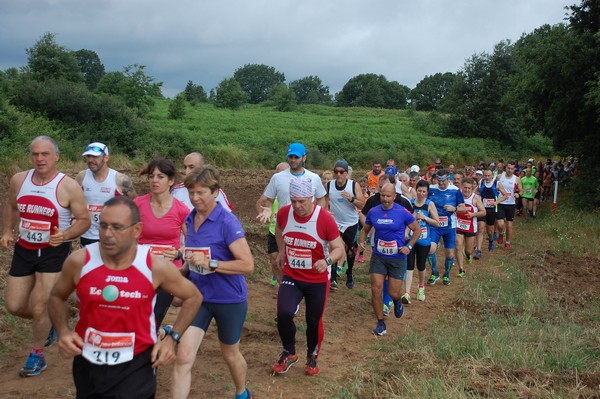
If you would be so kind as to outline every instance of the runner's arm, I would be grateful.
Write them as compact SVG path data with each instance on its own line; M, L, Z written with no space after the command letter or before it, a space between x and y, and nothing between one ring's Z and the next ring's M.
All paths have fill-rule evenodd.
M11 179L9 188L8 199L3 210L3 234L0 240L0 245L5 249L9 249L9 248L14 240L14 230L16 229L19 219L19 215L16 198L18 189L20 189L25 176L22 171L21 173L15 174Z
M136 197L137 194L133 185L131 178L123 173L117 172L116 178L118 191L132 199Z
M481 198L477 195L474 196L475 203L476 209L477 207L477 212L472 213L471 216L472 218L477 217L477 218L481 218L486 216L486 211Z
M67 301L69 296L75 289L83 266L85 262L86 250L82 249L70 254L63 265L61 274L54 286L51 292L48 303L48 312L53 325L57 332L58 336L58 347L60 354L64 357L69 358L81 354L81 349L83 346L83 339L75 332L70 330L69 325L69 306Z
M357 183L359 182L354 182L354 188L355 196L353 201L352 202L357 208L361 208L363 207L365 203L365 199L361 189L360 184Z
M152 256L152 268L154 284L155 287L160 287L165 291L170 293L182 301L181 306L174 324L171 330L183 335L195 317L202 303L203 298L201 293L193 283L182 276L173 263L162 258ZM172 338L168 337L160 340L154 345L151 356L152 366L157 367L161 365L167 364L174 360L176 356L176 343Z
M279 223L276 223L275 230L275 237L278 249L277 257L276 258L276 264L282 271L285 264L285 245L283 240L282 231L281 227L280 227ZM290 209L289 211L291 212L294 210Z
M62 231L55 227L53 233L50 237L49 242L51 246L56 246L60 245L66 241L72 240L80 236L88 230L91 225L91 221L86 202L81 188L74 179L65 177L59 186L59 194L58 192L59 203L67 202L72 215L75 220L68 228ZM66 200L61 202L61 199Z
M429 215L430 215L426 220L427 223L434 226L439 226L439 215L436 207L433 201L430 201L428 208Z
M270 222L270 220L272 213L272 208L274 200L269 198L264 194L259 198L256 204L257 217L255 218L262 223L266 223Z

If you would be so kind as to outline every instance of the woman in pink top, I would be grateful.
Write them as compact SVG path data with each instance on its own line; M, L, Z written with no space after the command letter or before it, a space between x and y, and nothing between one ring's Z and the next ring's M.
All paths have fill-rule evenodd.
M163 158L156 158L150 162L140 175L147 175L150 193L133 199L140 211L142 226L142 232L138 240L139 244L146 244L152 247L151 251L154 255L163 256L173 262L178 268L182 267L181 252L179 252L181 234L185 235L185 219L189 213L188 207L183 203L172 196L170 190L175 183L176 169L172 162ZM157 293L157 299L155 307L156 325L160 325L173 299L171 295L159 289Z

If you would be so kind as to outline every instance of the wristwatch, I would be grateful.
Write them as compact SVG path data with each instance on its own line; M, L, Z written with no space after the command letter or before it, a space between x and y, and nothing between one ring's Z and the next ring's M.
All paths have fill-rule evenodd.
M410 244L406 244L406 246L411 252L413 248Z
M330 257L327 257L325 260L328 266L330 266L332 263L332 261Z
M181 337L181 335L177 332L171 329L167 334L169 336L178 344L179 344Z
M209 262L209 268L214 271L215 270L218 268L218 260L211 259Z

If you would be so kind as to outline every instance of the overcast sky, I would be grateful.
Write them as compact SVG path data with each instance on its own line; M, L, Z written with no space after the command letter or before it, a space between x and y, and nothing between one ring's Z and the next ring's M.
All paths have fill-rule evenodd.
M89 49L98 54L107 71L121 71L125 65L142 64L149 75L162 82L164 95L171 96L183 90L188 80L201 85L208 91L244 64L267 64L284 73L288 82L310 75L319 76L335 95L350 78L362 73L375 73L413 88L423 77L439 72L456 72L473 53L492 52L494 44L506 38L512 41L542 25L564 22L566 4L576 4L580 1L540 0L332 0L162 0L0 0L0 69L27 65L25 49L32 46L46 32L56 33L56 42L70 50Z

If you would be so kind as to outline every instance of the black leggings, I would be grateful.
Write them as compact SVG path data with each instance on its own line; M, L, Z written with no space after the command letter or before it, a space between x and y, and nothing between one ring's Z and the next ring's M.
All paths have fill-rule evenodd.
M407 257L407 270L414 270L415 264L415 258L417 263L417 269L420 271L424 271L426 267L426 264L430 249L430 245L425 246L416 244L412 250Z
M327 282L319 283L309 283L296 280L284 275L278 292L277 311L277 324L278 330L282 343L284 349L292 354L296 354L295 342L296 326L294 322L294 318L298 307L302 299L305 298L306 313L306 321L307 355L318 355L324 334L323 323L322 317L324 312L329 290L329 285Z
M174 296L165 291L159 287L156 291L156 300L154 310L156 321L156 325L157 331L161 325L163 320L166 315L173 300Z

